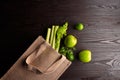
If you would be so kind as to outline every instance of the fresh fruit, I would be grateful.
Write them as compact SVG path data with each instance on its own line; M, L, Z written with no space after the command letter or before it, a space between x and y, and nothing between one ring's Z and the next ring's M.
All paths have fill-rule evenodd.
M68 35L67 37L66 35L64 42L65 46L69 48L73 48L77 43L77 38L76 37L72 35Z
M79 55L79 59L81 62L85 62L86 63L91 61L91 51L89 50L84 50L80 51Z
M74 61L74 55L72 51L70 53L69 51L66 55L67 59L71 61Z
M84 25L82 23L78 23L75 27L76 29L80 31L84 29Z

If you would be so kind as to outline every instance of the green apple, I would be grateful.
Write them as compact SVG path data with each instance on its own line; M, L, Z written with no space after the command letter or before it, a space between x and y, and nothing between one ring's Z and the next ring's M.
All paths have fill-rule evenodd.
M68 35L67 37L66 35L64 42L65 46L69 48L73 48L77 43L77 38L76 37L72 35Z
M83 50L79 52L79 60L82 62L86 63L91 61L91 51L89 50Z

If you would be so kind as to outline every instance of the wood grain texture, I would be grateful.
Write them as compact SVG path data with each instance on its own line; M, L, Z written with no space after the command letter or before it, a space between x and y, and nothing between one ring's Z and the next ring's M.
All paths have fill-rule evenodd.
M18 0L16 1L12 0L7 2L4 1L0 3L2 9L0 14L1 18L0 27L1 25L0 34L1 37L0 42L0 74L1 78L2 76L22 54L36 38L39 35L43 35L43 37L45 37L47 30L48 27L51 27L51 25L56 24L62 25L65 21L69 21L69 26L68 33L74 35L78 38L77 51L75 51L75 53L76 57L80 50L84 49L88 49L92 50L92 58L93 56L92 62L85 64L80 62L76 59L73 63L68 69L60 78L59 80L120 80L120 75L119 77L120 71L120 19L120 0L74 0L76 1L70 0L27 0L21 1L23 0ZM79 22L81 22L85 24L85 28L82 32L77 31L74 29L74 25Z

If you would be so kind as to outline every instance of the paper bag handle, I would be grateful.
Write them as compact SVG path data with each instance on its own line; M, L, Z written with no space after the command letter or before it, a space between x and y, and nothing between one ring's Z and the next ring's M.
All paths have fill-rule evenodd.
M53 72L58 69L59 66L62 65L62 64L66 58L64 55L61 55L61 58L57 61L49 68L48 69L46 72L43 73L46 74Z
M53 72L58 69L59 66L62 65L62 64L66 58L64 55L61 55L60 59L58 60L53 64L44 72L42 72L44 74L48 74ZM29 70L34 72L37 73L42 73L41 72L40 70L34 66L30 65L32 64L27 63L27 66Z
M65 56L58 53L60 55L59 58L60 59L57 59L50 67L49 66L47 70L41 72L41 69L40 71L39 66L32 65L31 63L31 59L37 58L35 57L36 55L36 51L35 51L33 52L32 53L32 54L28 56L26 60L27 68L27 69L36 73L40 73L47 74L53 72L61 65L62 65L62 64L66 58ZM43 42L41 45L39 50L38 51L39 55L43 53L41 52L45 50L45 47L42 46L45 45L51 46L48 44L45 43L47 42ZM57 53L56 52L56 54L57 54Z

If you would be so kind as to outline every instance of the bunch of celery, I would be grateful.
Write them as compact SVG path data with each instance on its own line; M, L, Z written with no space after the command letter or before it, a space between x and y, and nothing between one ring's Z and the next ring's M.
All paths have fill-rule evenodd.
M47 42L58 52L60 47L60 43L62 38L67 35L66 32L68 27L68 23L67 21L64 25L63 23L63 26L57 26L53 25L52 28L48 28L47 34L46 37L46 42Z

